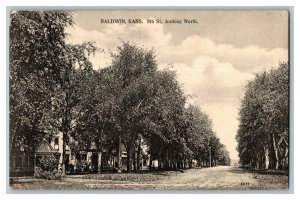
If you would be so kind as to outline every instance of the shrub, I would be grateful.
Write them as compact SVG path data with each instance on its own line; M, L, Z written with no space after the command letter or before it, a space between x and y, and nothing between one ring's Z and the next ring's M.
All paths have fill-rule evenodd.
M88 163L84 160L80 160L82 161L78 161L76 164L76 171L79 172L87 172L89 167L88 168Z
M58 171L58 160L55 156L51 155L49 156L43 156L39 161L39 165L35 170L34 177L40 179L59 180L62 178L62 173L59 169Z
M58 160L54 155L49 155L51 156L43 156L39 161L40 167L43 169L41 170L48 171L53 171L58 168L59 161Z
M138 174L126 173L124 174L89 174L85 176L81 177L84 179L104 180L121 181L125 181L138 182L142 183L143 182L147 182L156 181L163 177L162 176L157 174Z

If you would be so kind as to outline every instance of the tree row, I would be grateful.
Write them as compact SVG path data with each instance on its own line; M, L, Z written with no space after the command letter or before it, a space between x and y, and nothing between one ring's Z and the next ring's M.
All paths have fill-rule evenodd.
M112 63L104 69L94 70L88 56L100 50L89 43L71 45L65 43L66 35L64 31L66 27L74 24L72 16L69 12L55 11L19 11L11 13L10 18L9 62L10 70L9 96L10 100L9 105L10 155L23 151L34 152L40 141L46 137L51 137L59 132L63 132L63 160L65 160L65 148L68 143L73 150L88 149L92 146L96 147L100 159L103 151L118 151L119 169L121 165L121 143L125 146L127 154L127 170L140 171L141 146L146 145L152 160L157 160L160 169L173 169L191 167L194 159L199 164L204 162L215 165L220 164L228 165L230 161L229 154L212 129L212 123L208 116L199 107L187 104L187 98L176 78L175 72L168 70L158 70L154 52L140 47L134 43L124 42L112 56ZM100 172L101 159L99 160L98 167Z
M288 63L281 63L277 69L274 69L257 74L255 78L247 84L245 95L243 99L239 115L240 119L239 129L236 138L238 142L238 150L241 163L244 165L248 165L258 169L288 169L289 135L289 67Z

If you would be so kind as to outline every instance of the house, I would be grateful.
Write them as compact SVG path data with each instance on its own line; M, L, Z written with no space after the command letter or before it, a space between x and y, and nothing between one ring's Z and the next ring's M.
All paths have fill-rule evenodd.
M45 156L52 155L56 156L59 160L59 163L62 163L62 133L60 133L51 138L45 138L37 145L37 149L33 152L25 152L21 147L20 151L12 153L12 157L10 160L10 175L13 176L34 175L35 167L39 165L39 161L41 157ZM68 143L66 146L66 157L69 157L71 153Z
M22 153L19 152L12 160L11 164L10 169L11 174L20 175L33 175L34 171L39 164L40 159L45 156L52 155L56 156L59 161L58 169L62 169L63 139L63 133L60 132L56 135L50 138L45 138L38 144L35 152L30 154L22 152ZM69 141L66 141L65 154L65 161L66 173L94 173L98 171L98 151L93 143L89 149L70 148ZM101 172L110 171L117 171L118 165L118 154L117 150L108 151L107 149L103 149L101 157ZM147 146L142 144L141 148L141 152L140 165L142 170L148 169L150 157L147 153ZM121 146L122 154L122 170L127 170L127 153L125 148L123 144Z
M20 176L33 175L34 171L34 164L35 160L34 158L34 154L30 153L21 150L17 152L13 152L10 156L10 163L9 161L10 169L10 176Z

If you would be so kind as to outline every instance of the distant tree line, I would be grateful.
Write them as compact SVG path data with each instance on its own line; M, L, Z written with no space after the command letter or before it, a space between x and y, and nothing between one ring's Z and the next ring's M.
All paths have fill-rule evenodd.
M74 138L72 148L87 149L93 144L97 147L99 160L98 164L99 172L101 167L101 157L104 149L111 152L117 149L119 166L121 166L121 142L125 146L127 153L127 168L129 172L134 165L134 171L140 171L141 153L142 143L147 144L152 160L158 160L158 167L162 169L171 169L191 167L193 158L199 163L203 161L217 164L230 165L229 153L212 130L212 123L208 116L196 106L185 103L187 98L177 80L175 73L169 70L158 70L154 52L142 48L135 44L125 41L112 56L112 65L95 71L89 59L89 55L99 50L90 43L71 45L65 43L65 28L74 24L72 14L62 11L13 11L10 15L9 40L9 122L10 156L21 151L34 152L38 144L43 138L53 136L59 132L63 132L63 159L64 161L66 143L71 143L70 138Z
M241 165L248 165L258 169L288 169L289 147L289 67L288 63L280 63L279 67L266 72L258 73L254 79L247 84L245 94L241 106L239 115L240 121L238 133L236 137L238 144L238 149Z

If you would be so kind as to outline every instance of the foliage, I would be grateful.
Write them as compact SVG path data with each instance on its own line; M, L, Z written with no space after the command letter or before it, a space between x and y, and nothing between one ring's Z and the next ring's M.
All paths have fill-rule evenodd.
M58 160L54 155L50 155L48 156L44 156L40 158L38 162L39 163L39 167L38 165L35 170L34 177L40 179L59 180L61 179L62 175L61 171L58 168Z
M68 140L73 151L93 148L101 152L105 150L109 152L118 151L121 144L119 138L127 150L127 167L134 165L134 170L138 172L141 159L141 145L147 145L151 158L159 160L159 169L180 168L191 167L192 160L207 161L210 154L214 162L222 164L228 163L228 153L212 130L212 123L208 116L196 106L186 106L186 97L177 79L175 72L168 70L158 70L154 51L145 49L133 43L124 42L112 56L112 65L95 71L88 56L98 50L91 43L75 44L71 45L65 43L66 34L65 27L73 25L72 13L64 11L13 11L10 15L10 30L9 53L10 76L9 84L10 92L10 154L12 149L19 150L34 151L40 140L45 137L50 137L59 132L63 132L63 147ZM41 166L40 172L45 174L36 176L50 177L49 172L55 170ZM48 157L46 162L48 166L52 161ZM272 120L279 120L274 116ZM63 149L63 160L65 154Z
M9 56L10 78L9 82L10 92L10 153L11 155L13 148L16 152L21 149L28 151L34 151L36 146L43 137L47 136L51 136L61 131L64 135L63 144L72 130L75 116L74 108L78 101L77 85L81 77L80 74L92 69L92 63L86 58L97 50L91 43L87 43L71 45L65 43L66 34L64 29L68 26L73 25L73 18L71 13L66 11L14 11L10 13L10 23L9 32L10 36L9 45Z
M39 158L39 163L42 170L49 171L53 171L58 168L58 160L55 156L51 155L49 156L43 156L40 160Z
M279 165L284 169L288 164L288 152L289 112L289 104L288 100L289 96L289 78L288 63L281 63L277 69L270 70L269 72L263 72L256 75L255 79L249 82L246 88L245 96L242 101L240 112L240 121L238 133L236 137L238 142L238 150L241 163L245 165L249 164L257 168L263 168L267 169L271 168L278 169Z
M51 109L51 101L53 78L58 76L57 74L59 65L60 51L65 38L64 27L72 24L72 19L71 15L65 12L55 11L48 12L38 11L14 11L10 13L9 34L9 64L10 72L9 76L10 102L10 147L10 153L14 147L17 152L21 147L29 151L33 151L36 145L44 135L45 130L51 129L46 113Z
M35 178L40 179L57 180L61 180L62 176L62 175L61 171L57 170L57 169L53 171L43 171L40 167L36 167L36 169L34 175Z
M152 181L156 181L162 178L162 175L152 174L131 174L125 173L127 174L100 174L102 175L94 174L90 174L83 177L83 179L102 180L121 181L125 181L136 182L140 183Z
M31 151L35 150L35 145L45 136L45 132L53 131L48 114L51 109L51 101L54 90L53 85L59 76L60 60L64 46L64 40L66 36L64 29L67 25L72 25L72 17L69 13L60 11L14 11L10 13L9 36L9 62L10 74L9 78L10 98L10 151L14 148L20 149L21 148Z

